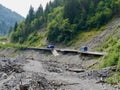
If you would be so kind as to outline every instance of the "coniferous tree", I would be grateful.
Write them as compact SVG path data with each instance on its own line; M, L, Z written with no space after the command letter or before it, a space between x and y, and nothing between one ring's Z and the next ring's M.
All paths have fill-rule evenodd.
M43 16L43 8L41 4L40 5L37 11L36 12L36 18L40 18L38 17Z
M26 19L26 22L30 23L34 18L34 9L31 5L29 11L29 12Z
M79 12L79 4L78 0L67 0L65 1L64 12L64 18L68 18L70 21L70 23L74 23L74 20L76 16Z
M16 21L14 28L14 31L17 31L17 27L18 25Z

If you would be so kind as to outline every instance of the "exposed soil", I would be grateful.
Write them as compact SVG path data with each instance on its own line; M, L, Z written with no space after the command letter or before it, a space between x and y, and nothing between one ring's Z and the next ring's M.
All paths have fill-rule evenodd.
M99 47L100 47L101 44L105 43L108 37L114 37L115 36L116 37L120 35L120 18L117 18L115 19L106 25L106 26L105 30L101 32L102 33L95 36L89 40L89 38L87 42L86 41L81 44L84 45L88 46L90 50L94 51L95 50Z
M89 70L89 66L96 62L96 60L92 58L87 58L83 60L78 56L80 55L65 54L61 54L60 52L60 55L55 57L55 56L52 55L51 52L46 52L30 50L19 51L10 49L5 49L0 51L0 90L120 90L120 89L114 88L113 86L106 84L106 77L108 77L111 75L112 69L110 68L111 67L100 70Z

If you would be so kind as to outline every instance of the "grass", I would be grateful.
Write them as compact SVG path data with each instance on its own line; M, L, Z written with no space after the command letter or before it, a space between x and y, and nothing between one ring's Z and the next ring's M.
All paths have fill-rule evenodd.
M4 36L0 36L0 41L7 41L7 38Z
M117 68L115 69L120 70L120 43L118 41L120 38L120 37L117 36L115 37L110 36L106 42L107 43L105 43L98 49L101 51L106 51L109 53L107 55L101 58L101 61L99 65L100 65L100 68L113 66L117 66ZM117 85L118 88L120 88L120 72L116 73L115 72L112 76L107 79L107 83L114 85Z
M95 30L90 30L92 31L81 32L73 41L77 42L75 43L76 45L74 46L79 46L79 44L81 44L91 39L93 39L91 38L99 32Z
M45 38L46 40L45 35L47 33L41 32L35 32L31 34L26 38L26 41L22 44L14 43L10 43L7 38L8 37L2 36L0 38L0 48L10 48L21 49L25 49L27 47L40 47L46 45Z
M19 50L24 49L27 47L24 45L17 44L11 43L9 43L8 38L5 36L0 36L0 48L4 49L5 48L10 48L21 49Z
M109 84L116 85L119 89L120 87L120 71L119 73L115 73L110 77L107 79L107 83Z
M106 42L102 45L101 46L98 50L100 51L104 51L108 52L108 55L104 56L102 59L101 67L105 67L117 65L119 70L120 68L120 43L117 41L120 39L120 35L119 37L117 36L115 37L109 36Z
M25 49L27 46L18 44L7 43L3 44L1 42L0 47L0 48L4 48L2 49L7 48L13 48L21 50Z
M72 45L72 47L77 48L85 42L90 40L95 36L99 34L107 28L104 26L100 28L93 28L93 29L82 32L79 33L75 38L70 41L67 45Z
M109 51L109 49L115 45L116 45L116 44L120 38L120 36L118 35L116 35L119 29L117 27L119 26L116 26L116 29L111 33L113 34L110 34L106 39L105 37L106 42L100 46L97 50L100 51L105 51L103 50L108 51Z
M26 45L32 47L40 47L45 45L45 40L44 42L45 37L45 33L35 33L37 32L33 33L30 35L29 36L25 42L23 43Z

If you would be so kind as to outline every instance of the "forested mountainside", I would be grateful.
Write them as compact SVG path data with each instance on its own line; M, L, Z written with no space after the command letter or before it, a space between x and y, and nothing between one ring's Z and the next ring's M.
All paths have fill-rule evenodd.
M10 31L13 26L14 28L15 23L17 22L21 22L24 18L15 12L14 12L9 9L5 7L0 4L0 35L4 35L8 33L10 32L8 31Z
M46 6L45 10L44 11L42 6L41 4L37 11L34 11L34 8L31 6L28 14L27 17L24 22L15 25L14 31L11 36L11 40L12 42L21 43L21 44L26 42L27 41L32 39L31 44L33 40L34 42L37 42L38 38L39 40L40 41L42 37L46 37L49 42L62 43L66 43L68 42L75 37L80 33L84 31L88 31L92 29L93 28L100 28L101 26L106 24L110 20L114 17L116 17L120 15L120 0L54 0L53 2L49 2ZM45 36L39 35L36 32L40 31L41 28L44 28L44 32L46 32Z

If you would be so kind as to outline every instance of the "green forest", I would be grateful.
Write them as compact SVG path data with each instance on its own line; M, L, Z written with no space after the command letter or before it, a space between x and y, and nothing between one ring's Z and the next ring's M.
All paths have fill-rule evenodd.
M45 10L44 11L42 6L41 4L36 12L32 6L31 6L29 10L29 12L25 20L21 23L16 23L16 24L12 33L11 37L11 41L15 43L18 43L23 44L27 39L28 41L28 37L30 37L31 33L35 33L32 35L35 36L39 38L41 38L41 36L37 35L36 31L37 32L39 31L43 28L45 28L44 31L47 32L45 36L49 42L61 43L65 43L68 42L75 37L75 36L84 31L88 31L92 29L93 28L98 28L105 24L114 17L116 17L120 15L120 0L55 0L52 2L47 3ZM34 38L34 40L32 41L34 41L38 38Z
M104 25L106 24L115 17L119 17L120 15L120 0L55 0L52 2L47 3L45 10L44 11L42 5L39 6L38 10L35 11L33 7L31 5L28 14L25 20L21 23L16 23L10 37L12 43L26 44L26 42L28 42L27 45L29 45L33 46L37 43L41 43L39 42L43 39L42 38L46 37L48 42L56 43L60 43L65 44L69 42L79 34L85 31L89 31L93 29L91 28L99 28ZM44 32L41 34L39 34L39 32Z

